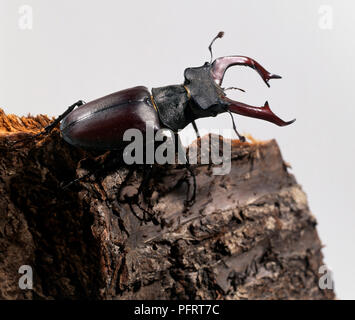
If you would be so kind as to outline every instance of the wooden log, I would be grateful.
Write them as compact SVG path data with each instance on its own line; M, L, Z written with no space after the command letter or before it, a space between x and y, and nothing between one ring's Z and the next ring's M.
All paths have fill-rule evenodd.
M136 196L145 176L143 167L117 166L103 174L96 172L65 190L60 185L92 172L115 155L108 153L103 155L74 148L61 139L59 130L54 130L51 135L39 142L25 141L14 149L8 146L10 142L31 135L50 122L47 116L27 117L6 116L0 109L0 299L273 299L335 299L333 291L319 288L319 267L323 265L322 246L316 231L316 221L309 209L306 196L283 160L276 141L246 143L232 142L232 165L229 175L212 175L213 165L193 165L197 181L197 199L186 211L184 203L188 189L189 174L183 166L154 166L149 178L144 183L143 195ZM23 290L19 286L19 267L29 265L33 271L33 290Z

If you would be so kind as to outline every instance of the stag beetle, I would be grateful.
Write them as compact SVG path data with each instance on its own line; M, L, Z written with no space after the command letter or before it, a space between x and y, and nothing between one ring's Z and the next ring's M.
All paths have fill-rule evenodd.
M148 123L154 131L164 128L170 129L176 133L191 123L199 138L200 135L194 120L205 117L213 117L221 113L227 112L231 115L234 130L241 141L246 139L238 133L232 114L234 113L249 117L257 118L271 122L279 126L287 126L296 120L285 122L274 114L269 107L267 101L263 107L255 107L227 98L225 91L232 88L225 89L221 87L225 72L229 67L237 65L250 67L257 71L268 87L270 79L280 79L278 75L270 73L254 60L244 56L227 56L218 58L213 61L212 46L215 40L223 37L224 32L219 32L213 39L208 47L211 57L210 61L199 67L190 67L184 70L184 83L182 84L153 88L151 92L145 86L139 86L116 92L88 103L80 100L72 105L61 115L34 137L49 133L59 122L62 136L68 143L77 147L88 149L111 150L120 150L124 147L123 137L125 130L132 128L138 129L145 133Z
M244 56L228 56L217 58L212 63L212 45L217 38L222 38L225 32L220 32L213 39L208 48L211 55L211 61L199 67L192 67L185 69L184 74L185 79L183 84L153 88L151 94L145 86L139 86L117 92L87 103L80 100L71 106L42 132L38 135L48 133L61 121L60 128L63 138L69 143L75 146L90 149L113 150L122 148L122 138L125 131L130 128L135 128L145 132L147 122L156 130L163 128L168 128L175 132L192 123L197 135L199 135L195 120L204 117L213 117L221 113L227 112L231 115L234 129L240 140L245 141L245 138L238 133L231 112L245 116L262 119L273 123L279 126L287 126L296 120L285 122L274 114L269 107L268 102L262 107L255 107L227 98L225 91L221 86L225 72L230 67L236 65L247 66L256 70L269 87L269 79L280 79L278 75L270 73L254 60Z

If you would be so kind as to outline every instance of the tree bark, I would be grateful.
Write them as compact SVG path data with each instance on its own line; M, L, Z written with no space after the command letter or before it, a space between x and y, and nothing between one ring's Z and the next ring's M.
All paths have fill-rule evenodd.
M99 162L104 164L114 155L109 153L103 155L74 148L61 139L58 128L40 142L26 141L17 145L15 149L8 146L10 142L29 136L51 121L47 116L27 117L6 116L0 109L0 299L7 299L281 299L335 299L333 291L319 288L319 268L323 265L322 246L316 231L316 221L308 207L306 196L283 160L275 140L261 142L243 143L232 140L232 166L229 175L212 175L213 166L197 164L193 166L197 181L197 196L194 204L186 210L184 203L191 179L186 168L177 165L154 166L148 180L142 167L116 166L103 174L95 172ZM27 264L33 269L33 290L19 289L19 267ZM60 186L64 183L91 172L95 173L65 189ZM137 191L143 185L143 195Z

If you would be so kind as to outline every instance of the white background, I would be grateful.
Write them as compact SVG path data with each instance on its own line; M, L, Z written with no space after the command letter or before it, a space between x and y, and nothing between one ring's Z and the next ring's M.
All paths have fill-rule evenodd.
M340 299L355 298L354 263L355 223L354 200L355 195L354 144L355 92L354 85L354 56L355 2L350 0L276 1L145 1L29 0L25 2L14 0L0 0L0 105L6 112L20 115L44 113L57 116L78 99L88 101L122 89L137 85L153 87L182 83L184 68L198 66L209 60L208 45L212 37L220 30L226 31L225 37L214 44L215 57L233 54L252 56L270 71L282 75L284 79L271 81L271 89L267 88L256 72L250 69L234 67L227 71L224 85L244 88L248 93L230 92L232 98L258 106L268 100L273 111L285 120L298 118L292 126L281 128L263 121L235 116L240 131L250 133L257 139L277 139L285 160L292 164L292 171L308 195L309 204L319 223L318 229L324 248L325 261L334 273L336 293ZM229 115L221 115L216 118L198 120L198 127L207 129L231 128ZM33 8L33 30L21 30L19 8L25 4Z

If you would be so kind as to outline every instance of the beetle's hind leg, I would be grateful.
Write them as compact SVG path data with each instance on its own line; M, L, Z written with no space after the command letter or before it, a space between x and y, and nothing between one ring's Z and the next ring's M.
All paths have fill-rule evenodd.
M38 137L50 134L50 133L63 119L77 107L81 106L81 105L85 104L85 102L81 100L79 100L67 108L67 110L59 116L51 123L45 127L42 131L32 136L19 140L13 142L11 146L15 146L17 144L25 141L37 139Z
M45 135L50 133L63 119L77 107L81 106L86 103L82 100L79 100L67 108L67 110L53 121L52 123L45 127L43 131L37 134L36 136Z

